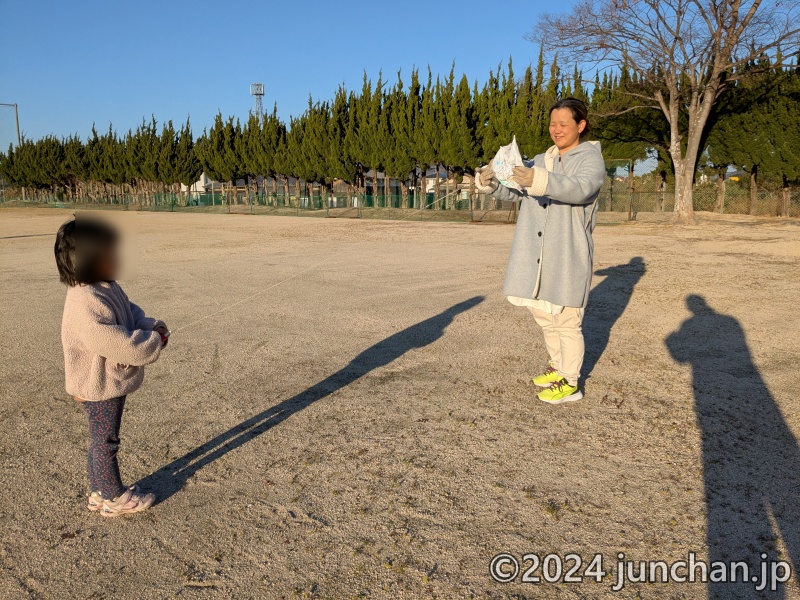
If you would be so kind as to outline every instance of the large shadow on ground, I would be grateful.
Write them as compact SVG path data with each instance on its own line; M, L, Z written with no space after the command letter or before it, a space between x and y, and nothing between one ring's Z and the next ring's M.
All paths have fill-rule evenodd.
M409 351L429 345L442 337L446 328L456 316L469 310L482 302L484 297L478 296L459 303L439 314L392 335L361 352L346 366L305 390L255 415L200 445L137 483L143 488L156 492L159 502L169 498L183 487L189 478L202 468L264 433L299 411L358 380L369 372L389 364Z
M674 360L692 365L693 391L698 422L700 428L707 514L707 542L710 561L747 561L751 568L761 569L762 552L768 561L784 560L793 562L796 579L800 558L800 447L754 363L741 325L735 318L714 311L700 295L690 295L685 302L693 315L664 341ZM752 582L746 584L709 583L709 598L786 598L783 586L773 593L757 592ZM778 538L782 539L789 556L779 556L776 546Z
M629 262L596 271L595 275L607 277L591 290L583 323L583 329L586 349L581 375L584 380L590 377L597 363L608 345L612 328L627 308L635 287L646 272L645 262L642 257L634 257Z

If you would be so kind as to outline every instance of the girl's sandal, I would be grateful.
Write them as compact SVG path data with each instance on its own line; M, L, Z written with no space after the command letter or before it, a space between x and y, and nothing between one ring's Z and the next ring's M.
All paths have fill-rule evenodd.
M88 499L88 510L93 512L100 511L103 507L103 498L99 492L90 492Z
M125 490L125 492L113 500L103 500L103 505L100 511L101 516L111 518L127 514L131 514L143 511L152 506L156 498L153 493L141 494L138 486L131 486Z

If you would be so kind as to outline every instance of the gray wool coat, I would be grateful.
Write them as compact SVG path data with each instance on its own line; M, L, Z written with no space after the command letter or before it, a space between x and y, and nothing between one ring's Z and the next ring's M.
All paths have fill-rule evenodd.
M540 299L556 305L581 308L586 306L591 284L593 265L593 244L592 233L596 223L596 200L606 173L599 142L585 142L561 156L555 145L528 164L535 170L533 184L521 192L501 185L495 179L488 187L478 186L481 190L501 200L520 202L520 208L504 283L503 292L509 296Z

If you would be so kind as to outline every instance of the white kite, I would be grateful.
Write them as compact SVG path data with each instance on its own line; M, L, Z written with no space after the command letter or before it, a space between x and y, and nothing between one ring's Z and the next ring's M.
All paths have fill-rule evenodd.
M491 168L499 182L504 186L521 191L521 186L512 180L513 172L514 167L524 166L523 160L519 150L515 136L510 144L500 148L490 163Z

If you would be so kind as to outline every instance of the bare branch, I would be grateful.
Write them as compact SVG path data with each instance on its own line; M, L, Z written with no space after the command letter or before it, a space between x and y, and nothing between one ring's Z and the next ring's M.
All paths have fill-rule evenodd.
M640 105L632 106L628 108L616 111L606 112L597 112L593 113L600 118L605 118L614 116L618 116L642 109L652 109L660 111L662 110L661 106L657 105Z

